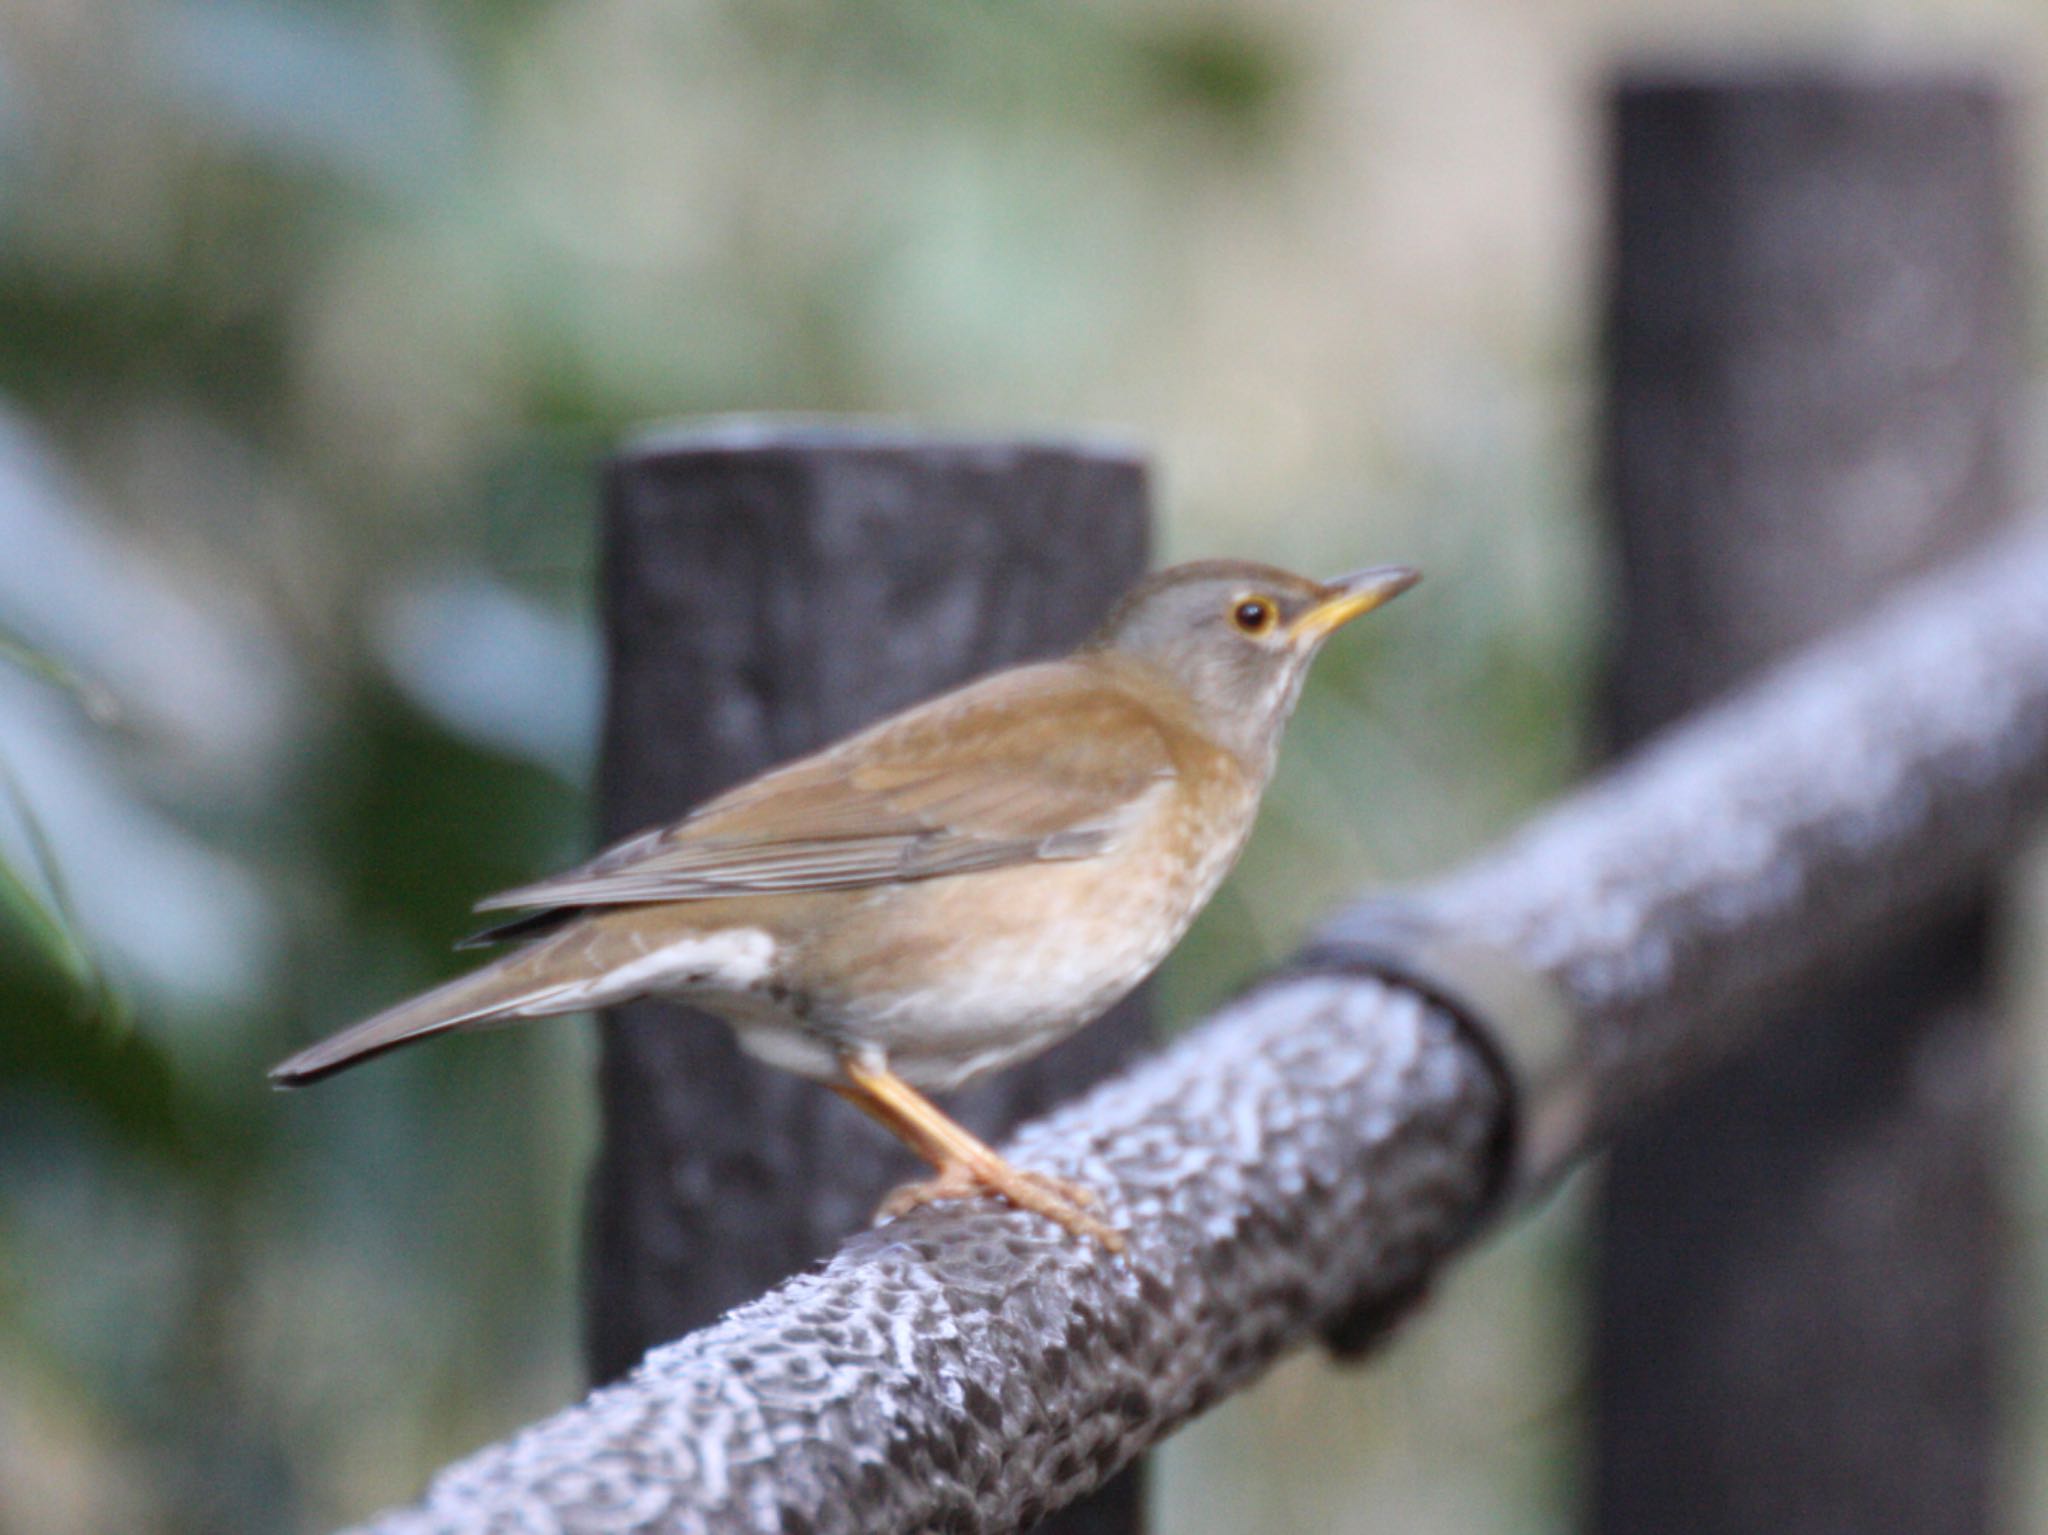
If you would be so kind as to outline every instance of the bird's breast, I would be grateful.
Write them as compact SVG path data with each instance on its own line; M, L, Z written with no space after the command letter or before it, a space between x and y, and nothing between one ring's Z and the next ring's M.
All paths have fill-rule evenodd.
M1196 785L1168 780L1111 846L1093 857L1023 864L958 876L912 882L875 893L790 954L790 975L811 998L821 1020L887 1052L895 1068L916 1085L939 1090L1036 1053L1112 1006L1158 966L1223 880L1247 838L1256 804L1256 788L1227 780Z

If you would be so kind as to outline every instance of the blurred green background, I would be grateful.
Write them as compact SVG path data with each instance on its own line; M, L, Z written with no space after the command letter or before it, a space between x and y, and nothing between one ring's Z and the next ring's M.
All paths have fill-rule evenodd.
M319 1530L414 1493L435 1466L578 1392L575 1237L592 1129L587 1030L568 1021L408 1054L308 1096L273 1096L261 1071L287 1050L451 969L470 900L584 852L600 665L592 616L594 462L649 419L748 409L852 410L1003 430L1118 429L1155 450L1164 556L1238 552L1318 570L1411 558L1441 578L1330 655L1310 689L1257 843L1166 979L1165 1016L1185 1020L1278 954L1341 891L1431 870L1491 838L1575 775L1601 615L1589 444L1600 175L1599 87L1615 59L1647 51L2002 59L2022 84L2048 59L2048 17L2033 0L1760 3L1756 0L1147 0L1113 7L1013 0L0 0L0 1481L0 1531ZM1579 1186L1469 1262L1374 1369L1342 1373L1307 1357L1181 1436L1161 1459L1162 1532L1564 1530L1580 1485ZM2048 1529L2037 1408L2015 1425L2009 1500L2027 1527ZM2039 1399L2036 1328L2014 1364L2015 1401ZM2030 1243L2048 1228L2048 1190L2021 1185ZM2036 899L2013 952L2043 947Z

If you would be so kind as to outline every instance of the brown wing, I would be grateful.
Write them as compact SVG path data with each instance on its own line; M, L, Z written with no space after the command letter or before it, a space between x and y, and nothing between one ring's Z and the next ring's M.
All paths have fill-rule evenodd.
M678 824L633 836L573 871L480 901L477 910L578 907L853 888L1039 860L1088 857L1106 846L1145 793L1174 772L1161 722L1138 699L1070 662L1021 668L947 695L861 732L835 747L765 774L712 801Z

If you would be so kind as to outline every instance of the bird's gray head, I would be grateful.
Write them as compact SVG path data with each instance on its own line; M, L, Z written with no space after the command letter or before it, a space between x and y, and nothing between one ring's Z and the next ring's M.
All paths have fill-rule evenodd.
M1095 638L1097 648L1136 660L1178 686L1193 706L1203 727L1249 762L1270 764L1281 729L1292 711L1311 660L1334 630L1415 585L1420 573L1407 567L1379 567L1323 584L1261 563L1217 560L1183 564L1148 577L1124 597Z

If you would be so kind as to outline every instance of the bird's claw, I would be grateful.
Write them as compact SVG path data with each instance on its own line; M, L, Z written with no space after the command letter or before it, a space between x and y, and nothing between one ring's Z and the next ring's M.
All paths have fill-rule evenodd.
M936 1178L899 1187L887 1196L877 1211L877 1220L894 1219L931 1202L995 1195L1017 1208L1043 1216L1072 1233L1094 1241L1113 1254L1123 1251L1124 1234L1088 1213L1086 1207L1100 1204L1099 1195L1082 1184L1046 1174L1022 1170L1003 1163L981 1169L961 1162L941 1166Z

